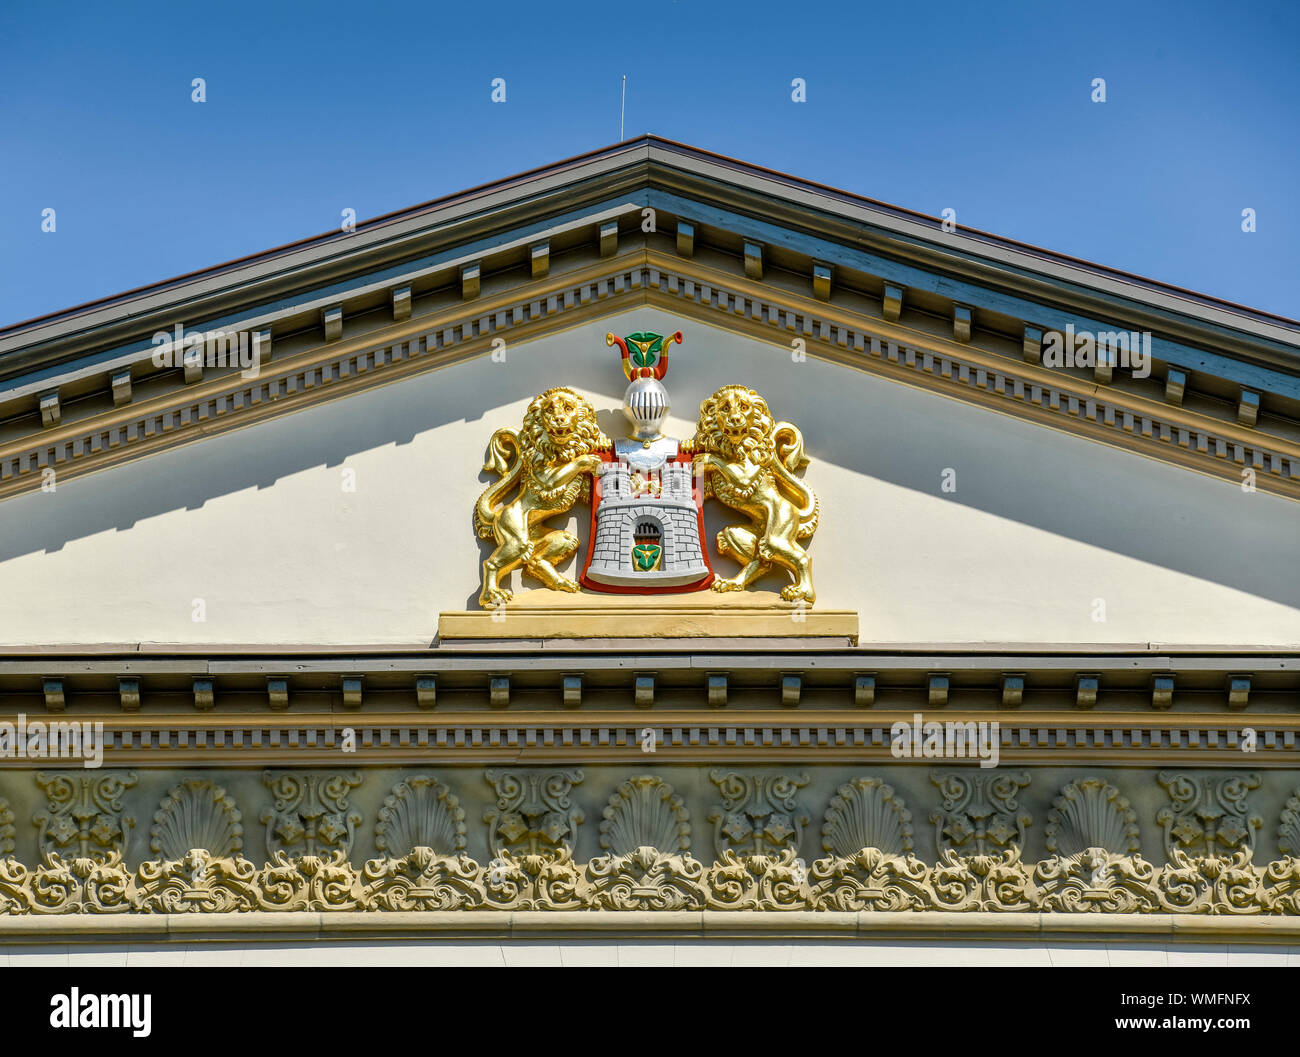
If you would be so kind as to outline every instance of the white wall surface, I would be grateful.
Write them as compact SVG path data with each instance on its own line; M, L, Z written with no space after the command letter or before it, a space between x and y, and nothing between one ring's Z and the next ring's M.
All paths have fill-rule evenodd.
M945 944L932 940L790 942L665 940L660 942L607 940L555 942L437 941L331 941L327 943L266 942L191 942L0 946L0 967L175 966L316 966L379 967L429 965L520 967L755 966L879 966L1118 967L1300 967L1300 948L1288 945L1151 942L1074 943L1054 940L952 940ZM1251 1015L1226 1009L1216 1016ZM1136 1009L1133 1015L1152 1015Z
M1163 464L817 360L793 364L789 350L646 308L510 348L504 365L484 357L164 453L0 503L0 643L378 644L431 642L438 612L474 605L485 547L474 536L470 510L488 479L480 470L488 437L497 426L518 426L529 399L549 386L569 384L594 402L607 431L621 426L622 373L604 332L685 330L686 344L672 349L666 384L675 404L670 431L688 437L699 401L723 383L746 382L764 394L776 416L801 426L813 460L805 475L822 499L821 525L811 545L820 605L858 609L863 642L1041 642L1295 645L1300 641L1300 505ZM582 507L569 524L586 540L588 511ZM939 488L945 467L956 471L956 493ZM721 507L709 511L710 530L730 520ZM355 471L356 493L341 489L344 469ZM714 556L718 572L730 576L735 566ZM195 599L203 599L206 620L194 621ZM785 579L771 576L762 586L777 591ZM1094 620L1100 598L1106 620Z

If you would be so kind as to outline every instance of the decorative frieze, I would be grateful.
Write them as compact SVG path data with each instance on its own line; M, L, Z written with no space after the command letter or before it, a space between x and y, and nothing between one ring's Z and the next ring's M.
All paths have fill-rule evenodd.
M379 811L375 834L375 845L380 851L399 857L410 855L417 848L430 849L439 854L451 854L463 851L466 844L465 812L447 786L428 773L413 774L397 783Z
M1244 851L1248 860L1253 853L1255 833L1262 827L1262 819L1251 814L1246 800L1249 792L1260 787L1261 780L1258 774L1218 774L1200 775L1162 771L1157 776L1157 781L1168 793L1171 803L1157 814L1156 822L1163 829L1165 850L1171 861L1187 856L1211 857L1224 853L1233 854Z
M976 861L952 860L931 866L914 857L864 849L853 856L820 858L806 869L791 848L777 855L741 856L728 850L709 867L687 854L671 855L646 847L626 856L607 855L579 864L567 851L518 859L508 854L485 867L465 855L441 856L421 847L404 857L371 859L361 866L314 856L277 860L260 868L240 857L216 859L196 850L180 860L148 861L131 871L116 856L106 861L52 859L33 870L12 859L0 860L0 914L147 914L364 911L377 912L512 910L683 910L1031 912L1299 916L1300 859L1288 858L1255 867L1242 852L1228 858L1191 860L1158 868L1138 856L1099 851L1029 864L1007 855Z
M831 800L826 811L822 831L822 846L825 851L841 857L850 857L865 848L877 849L891 855L911 853L913 849L911 814L890 785L875 777L855 779L841 786Z
M714 824L715 844L720 853L729 851L748 856L760 856L768 853L797 852L810 817L803 813L797 799L798 791L809 783L809 775L760 775L712 770L709 777L721 795L722 801L707 818Z
M243 848L241 815L224 788L204 779L189 778L172 787L155 814L150 832L150 846L160 860L181 860L192 850L201 850L217 860L236 856Z
M38 829L38 851L47 861L60 856L103 863L122 858L127 832L136 821L124 813L122 796L137 783L135 772L37 772L36 783L47 798L47 807L33 816L33 820Z
M989 773L981 771L955 771L931 774L931 780L942 796L941 808L928 816L936 831L936 848L941 857L949 852L959 857L999 855L1008 850L1023 848L1025 830L1031 823L1030 815L1021 809L1016 799L1018 792L1031 782L1028 772Z
M582 770L489 770L483 774L496 796L495 804L484 812L483 819L488 826L489 844L496 857L511 853L531 856L571 848L579 825L584 821L584 814L574 806L572 797L573 787L584 780Z
M323 772L265 771L263 781L275 798L273 806L261 812L260 820L266 828L266 848L271 855L347 857L350 853L357 828L363 817L349 806L349 794L363 781L360 772Z
M691 846L689 816L681 798L675 794L672 787L654 775L637 775L622 783L610 798L599 827L601 849L616 855L628 855L645 846L669 853L687 852Z
M514 769L486 774L498 804L486 814L494 856L483 864L467 853L463 810L448 786L426 771L400 779L376 815L377 857L354 864L350 832L361 822L348 797L361 781L356 773L268 772L264 777L275 807L263 813L270 861L260 866L243 855L238 809L221 786L194 776L173 786L154 817L150 845L155 857L130 868L123 856L125 796L134 786L134 774L38 775L51 806L35 816L41 861L33 868L13 857L13 812L0 800L0 914L145 914L367 911L586 910L949 911L1300 916L1300 858L1295 855L1300 794L1290 798L1279 817L1280 859L1256 866L1249 841L1260 821L1250 816L1247 796L1261 784L1258 775L1166 772L1157 777L1173 803L1156 815L1170 850L1167 864L1149 863L1138 851L1138 814L1117 787L1096 776L1074 780L1063 788L1046 814L1047 858L1032 863L1021 854L1030 813L1018 803L1030 781L1026 773L987 775L977 769L933 773L937 858L925 862L913 849L910 813L891 786L871 775L841 783L826 807L820 839L825 856L806 864L799 854L805 777L713 772L724 805L710 819L718 828L716 859L694 858L685 799L655 774L634 774L613 789L598 833L602 854L583 862L572 851L582 814L573 801L581 771Z
M1046 847L1050 852L1076 855L1092 849L1099 849L1120 855L1136 853L1140 847L1137 818L1127 799L1121 796L1118 789L1098 778L1086 778L1066 785L1053 803L1045 830Z

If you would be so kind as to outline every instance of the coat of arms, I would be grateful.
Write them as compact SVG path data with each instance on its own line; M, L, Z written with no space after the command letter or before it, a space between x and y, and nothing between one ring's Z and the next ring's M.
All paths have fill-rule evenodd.
M680 331L666 337L656 334L607 335L606 344L619 347L628 384L623 401L628 436L614 441L599 431L591 404L569 388L552 388L531 401L520 430L500 429L491 438L486 469L501 478L482 493L475 507L476 532L496 545L484 563L480 605L490 609L511 599L505 580L517 568L552 590L636 593L743 590L775 566L785 570L793 581L780 592L787 602L810 604L815 600L810 558L802 544L815 532L819 511L816 495L794 474L808 464L801 432L791 423L774 421L762 396L743 385L725 385L702 403L695 435L684 441L664 436L661 429L671 407L664 383L670 346L684 340ZM717 534L718 553L742 564L734 578L715 577L705 543L701 502L712 496L747 518ZM590 541L579 584L556 568L579 548L578 537L544 523L590 497L592 508Z

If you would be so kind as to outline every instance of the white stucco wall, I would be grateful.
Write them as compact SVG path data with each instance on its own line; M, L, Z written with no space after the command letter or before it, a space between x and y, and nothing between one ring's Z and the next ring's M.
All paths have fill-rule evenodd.
M529 398L551 385L570 384L601 409L617 409L624 385L616 353L604 344L605 331L685 330L686 344L673 349L666 383L676 408L669 424L678 436L690 435L698 402L724 382L745 382L764 394L776 415L803 428L813 461L805 476L822 498L822 524L811 546L820 604L859 610L863 642L1035 642L1295 645L1300 642L1299 505L813 359L793 364L789 351L647 308L509 349L506 364L479 359L197 443L0 504L0 642L7 644L130 642L187 643L428 643L439 611L473 605L484 549L473 534L470 509L488 479L479 473L487 438L499 425L517 426ZM945 467L956 471L956 493L939 488ZM343 470L355 471L356 492L342 490ZM585 540L587 512L569 520ZM206 620L194 621L195 599L203 599ZM709 512L712 528L729 517L720 509ZM603 414L607 431L622 418ZM1106 620L1093 619L1103 599ZM733 564L714 559L725 576Z
M275 940L213 943L208 937L194 941L57 944L0 946L0 966L17 968L117 966L224 967L247 966L434 966L566 968L573 967L671 967L936 966L1034 968L1075 967L1300 967L1300 946L1183 942L1162 938L1149 942L1119 937L1111 942L1073 942L1048 938L1038 940L953 938L945 944L934 940L765 942L761 940L697 941L665 936L660 942L608 939L538 942L452 941L333 941L327 944Z

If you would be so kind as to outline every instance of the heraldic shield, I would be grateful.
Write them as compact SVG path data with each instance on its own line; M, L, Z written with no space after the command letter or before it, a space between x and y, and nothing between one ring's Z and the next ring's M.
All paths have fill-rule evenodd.
M821 515L817 495L797 475L809 462L802 434L793 423L775 420L761 394L743 385L724 385L701 403L695 434L683 442L661 432L671 406L663 383L670 346L683 342L680 330L669 336L640 332L622 338L607 333L606 344L619 347L628 384L621 407L629 427L623 439L612 439L599 430L595 408L579 393L566 387L551 388L531 401L520 429L499 428L490 439L484 470L500 478L480 495L474 510L475 533L495 546L484 562L480 606L493 609L511 600L508 578L517 569L552 591L639 594L747 591L774 567L786 571L792 580L779 592L783 602L810 606L815 600L810 556L804 546L816 530ZM716 534L718 554L742 566L733 578L715 577L704 536L702 503L711 497L745 518ZM578 535L548 522L590 498L592 505L589 544L579 580L564 576L560 567L581 547Z
M619 346L629 383L622 406L630 427L627 438L615 440L594 480L590 544L580 583L593 591L631 593L687 592L708 587L714 578L704 541L701 493L694 486L692 456L683 452L679 441L662 435L661 428L671 406L662 380L667 368L667 348L683 339L680 331L666 337L640 332L623 338L608 333L607 344Z

